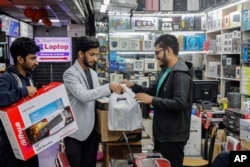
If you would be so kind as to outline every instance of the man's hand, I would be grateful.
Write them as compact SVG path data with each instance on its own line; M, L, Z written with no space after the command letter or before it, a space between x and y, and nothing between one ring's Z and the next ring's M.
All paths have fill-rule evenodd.
M126 79L125 78L124 80L120 82L123 84L127 84L125 85L129 88L132 88L134 85L134 83Z
M35 95L37 91L37 88L32 86L26 86L28 92L28 96L30 96L30 97Z
M137 93L135 96L135 98L138 103L151 104L153 99L153 96L147 95L149 94L141 93Z
M110 89L112 92L116 92L116 93L120 94L125 91L123 89L123 88L120 83L110 83L109 85Z

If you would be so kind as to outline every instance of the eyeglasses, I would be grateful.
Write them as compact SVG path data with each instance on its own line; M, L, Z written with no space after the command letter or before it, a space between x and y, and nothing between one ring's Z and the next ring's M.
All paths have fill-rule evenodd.
M155 49L155 55L158 56L161 51L164 51L164 49L163 49L156 51Z

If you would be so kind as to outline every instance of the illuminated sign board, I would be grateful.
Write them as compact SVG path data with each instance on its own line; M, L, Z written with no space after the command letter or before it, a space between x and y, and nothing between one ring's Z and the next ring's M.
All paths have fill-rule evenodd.
M36 43L40 48L40 52L37 53L38 58L38 62L70 62L72 59L72 45L71 38L67 37L35 37L35 41Z

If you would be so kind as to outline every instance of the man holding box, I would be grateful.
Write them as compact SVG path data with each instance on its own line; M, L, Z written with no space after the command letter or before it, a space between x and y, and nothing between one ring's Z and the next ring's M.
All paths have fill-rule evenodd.
M25 37L21 37L13 41L12 45L10 47L10 52L14 62L14 65L10 65L7 69L7 71L0 76L0 107L8 106L18 101L23 98L28 96L32 96L37 92L37 88L34 85L31 75L30 71L33 71L38 65L36 53L40 51L40 47L36 45L35 41L29 38ZM39 167L38 161L38 157L35 156L28 160L24 161L16 159L3 126L0 120L0 167Z

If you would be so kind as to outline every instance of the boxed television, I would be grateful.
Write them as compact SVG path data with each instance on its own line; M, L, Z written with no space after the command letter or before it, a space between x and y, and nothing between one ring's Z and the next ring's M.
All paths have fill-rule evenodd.
M9 106L0 109L0 117L6 132L16 158L23 160L27 160L33 156L44 150L65 137L69 135L77 130L77 126L70 104L65 88L63 84L59 82L53 82L38 90L35 96L25 98Z

